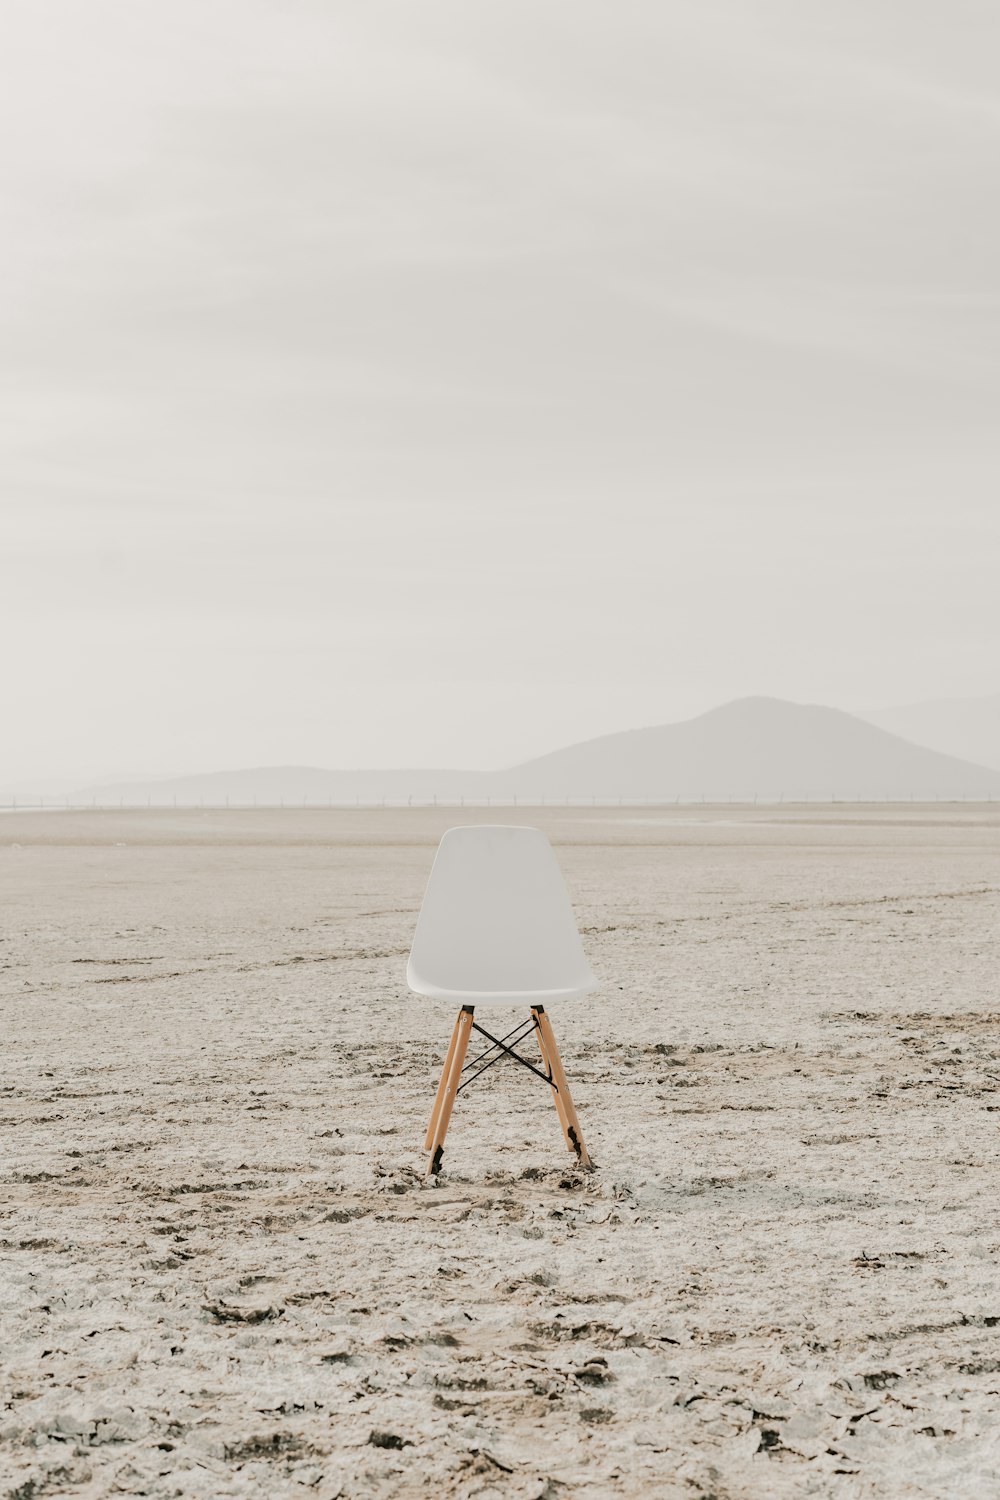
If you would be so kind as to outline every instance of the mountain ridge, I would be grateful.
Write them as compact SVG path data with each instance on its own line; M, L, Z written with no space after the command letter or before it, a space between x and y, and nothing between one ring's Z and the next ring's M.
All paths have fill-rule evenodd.
M74 801L134 805L191 805L198 802L272 805L429 802L548 801L572 800L623 801L882 800L977 798L1000 796L1000 772L914 743L857 716L819 704L796 704L775 698L747 697L724 704L692 719L594 737L497 772L440 768L327 770L321 767L264 767L87 787L72 796Z

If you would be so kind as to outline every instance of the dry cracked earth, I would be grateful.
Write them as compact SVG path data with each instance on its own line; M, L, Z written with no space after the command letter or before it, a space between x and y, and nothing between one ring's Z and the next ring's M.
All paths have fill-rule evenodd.
M1000 1303L997 1138L1000 1121L1000 807L958 806L518 811L504 819L540 823L555 842L602 992L551 1011L596 1171L585 1175L565 1149L547 1089L505 1060L459 1099L439 1180L424 1180L423 1134L453 1016L405 991L404 962L435 844L443 829L476 813L440 810L15 814L0 823L0 1056L0 1497L123 1496L322 1500L429 1495L527 1500L654 1495L685 1500L989 1496L1000 1494Z

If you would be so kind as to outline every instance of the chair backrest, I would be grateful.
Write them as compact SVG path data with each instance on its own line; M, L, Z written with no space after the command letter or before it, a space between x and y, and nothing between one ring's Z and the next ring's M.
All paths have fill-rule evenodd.
M598 987L587 962L557 860L545 835L538 829L519 826L475 826L450 829L441 840L423 901L407 969L407 981L415 992L472 1003L540 1000L578 996Z

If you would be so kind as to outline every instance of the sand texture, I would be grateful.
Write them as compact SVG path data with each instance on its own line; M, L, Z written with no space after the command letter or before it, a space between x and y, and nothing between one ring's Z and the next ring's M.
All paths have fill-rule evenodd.
M295 1497L674 1497L693 1500L781 1497L988 1497L1000 1493L1000 1226L996 1130L1000 1121L1000 807L837 807L504 812L503 818L545 826L557 848L602 993L550 1010L597 1172L578 1172L543 1084L505 1060L459 1099L438 1184L424 1182L423 1135L454 1015L405 991L404 963L435 844L445 827L484 815L451 811L13 814L0 821L0 1140L0 1496ZM506 1031L516 1012L489 1016Z

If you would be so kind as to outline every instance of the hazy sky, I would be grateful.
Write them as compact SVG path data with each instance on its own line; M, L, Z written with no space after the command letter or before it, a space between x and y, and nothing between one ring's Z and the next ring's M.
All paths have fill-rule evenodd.
M0 781L274 763L499 766L593 734L688 716L733 697L757 692L854 708L1000 688L1000 11L992 0L614 0L399 0L4 0L0 20L0 309L3 696Z

